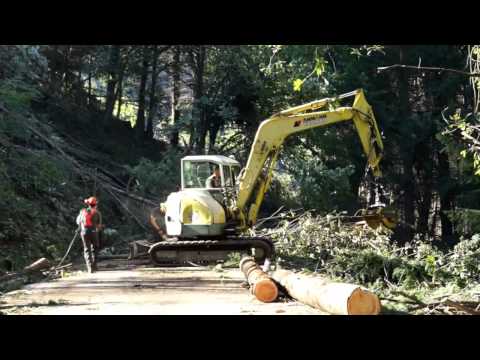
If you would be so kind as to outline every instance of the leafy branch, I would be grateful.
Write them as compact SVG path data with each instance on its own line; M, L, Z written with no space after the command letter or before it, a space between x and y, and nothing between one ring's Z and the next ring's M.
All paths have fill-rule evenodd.
M480 73L478 72L467 72L455 69L444 68L440 67L426 67L406 65L399 64L395 64L393 65L382 67L377 67L377 70L379 73L387 70L391 70L399 68L416 70L423 71L428 71L447 72L451 72L470 77L480 77Z
M309 78L315 74L318 78L319 77L325 72L326 65L327 63L323 57L317 57L315 66L312 72L303 79L298 79L294 80L293 85L294 91L298 91L297 92L301 91L303 85ZM328 85L328 81L324 78L323 78L326 84Z

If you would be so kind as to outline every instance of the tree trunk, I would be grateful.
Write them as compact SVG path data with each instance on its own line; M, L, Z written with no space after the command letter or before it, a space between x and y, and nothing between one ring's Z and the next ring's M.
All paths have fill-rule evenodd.
M439 192L440 202L440 212L439 212L441 224L442 234L442 241L449 246L453 246L456 242L454 235L453 225L448 216L446 212L453 210L454 206L454 200L455 196L454 191L450 186L445 190ZM448 183L450 179L450 168L448 160L448 155L444 153L438 152L439 168L439 182Z
M135 126L137 136L137 140L142 140L145 132L145 102L146 88L148 73L148 69L149 65L148 60L148 55L149 51L146 45L143 50L143 58L142 63L141 78L139 87L138 110L137 114L137 118Z
M122 106L123 106L123 78L122 81L119 82L117 96L118 101L116 117L119 119L120 119Z
M105 114L104 118L106 124L111 121L113 113L115 101L115 89L118 81L120 58L120 45L112 45L110 49L109 60L108 68L109 78L107 85L106 101L105 110Z
M172 68L172 81L171 104L171 122L173 129L170 139L170 143L173 147L177 147L179 142L179 134L177 120L178 122L179 114L178 103L180 95L180 50L178 46L174 48Z
M211 154L215 149L215 145L217 136L220 129L220 123L216 121L215 121L211 123L209 130L209 148L208 153Z
M204 107L201 103L201 99L204 94L204 75L206 54L206 50L205 46L200 46L191 53L194 70L194 97L193 118L197 121L195 121L194 129L195 133L191 135L196 139L194 145L196 154L202 154L205 150L205 140L207 132L207 125Z
M410 242L413 238L414 234L415 218L415 187L413 177L413 170L412 172L413 162L409 159L404 159L404 178L405 180L403 185L404 195L403 200L404 204L403 208L404 212L404 218L407 225L405 229L405 238L402 240L405 242Z
M153 122L155 115L158 101L156 91L157 80L158 74L157 68L159 51L158 50L158 45L155 45L153 50L152 61L152 68L150 88L149 97L149 108L147 121L146 134L146 139L153 139L154 134L153 133Z
M426 236L429 234L429 230L428 226L432 201L433 173L433 166L434 160L432 156L433 152L431 145L430 147L431 141L424 141L415 146L416 162L415 166L418 179L419 187L421 190L421 198L418 202L418 212L417 233Z
M63 65L64 83L64 91L65 93L69 93L69 85L71 82L70 76L70 72L69 68L70 68L69 62L70 46L65 46L64 49Z
M405 236L404 241L409 242L413 239L414 233L414 229L409 226L415 226L415 188L413 172L413 167L414 163L412 154L407 153L403 159L404 175L403 173L404 179L404 213L405 223L408 225L405 230ZM408 82L407 73L403 70L399 70L399 100L400 114L403 119L407 121L410 110ZM399 59L400 63L403 63L405 56L405 50L402 45L399 48ZM410 149L411 152L414 149Z
M117 114L116 117L120 119L121 109L123 105L123 83L125 70L125 66L123 66L120 70L119 72L118 79L117 91L115 93L115 98L114 102L118 100L117 110Z
M89 65L88 84L88 105L91 106L92 104L91 97L92 99L92 75L93 77L92 68L92 58L90 54L89 57Z

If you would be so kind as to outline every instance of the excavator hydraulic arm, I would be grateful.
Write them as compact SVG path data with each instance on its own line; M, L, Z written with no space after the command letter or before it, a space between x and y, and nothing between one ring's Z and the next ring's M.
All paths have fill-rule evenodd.
M333 98L323 99L288 109L278 113L263 122L258 129L246 166L240 177L239 190L235 208L232 209L232 213L236 214L240 229L245 229L254 225L265 194L269 187L278 155L285 140L289 136L304 131L320 127L324 127L346 121L352 120L359 135L363 150L367 157L368 165L371 169L375 177L381 176L379 165L383 152L383 144L373 112L365 97L364 93L361 89ZM352 107L335 107L337 101L354 96L354 101ZM328 110L319 110L328 106Z

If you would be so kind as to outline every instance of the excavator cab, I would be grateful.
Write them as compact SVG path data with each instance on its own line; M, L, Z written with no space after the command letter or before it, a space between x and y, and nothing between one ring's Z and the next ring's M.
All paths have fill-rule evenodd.
M240 164L234 159L228 157L216 155L207 155L203 156L188 156L182 159L181 167L182 169L182 190L189 189L199 189L220 190L226 188L234 188L237 184L237 178L240 171ZM219 170L220 177L219 186L217 187L208 188L206 183L208 179L215 172L215 168Z
M226 209L231 206L238 192L238 178L240 171L240 163L234 159L228 157L216 155L205 155L203 156L188 156L182 159L181 165L182 173L182 191L196 191L203 192L207 191L212 197ZM219 175L214 181L209 181L214 174Z

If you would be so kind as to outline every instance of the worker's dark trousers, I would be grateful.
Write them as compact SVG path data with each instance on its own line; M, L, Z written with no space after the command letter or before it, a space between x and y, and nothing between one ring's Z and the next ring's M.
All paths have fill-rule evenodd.
M86 263L88 272L91 273L97 270L96 255L98 248L98 236L97 232L87 231L82 233L82 239L84 250L84 256Z

